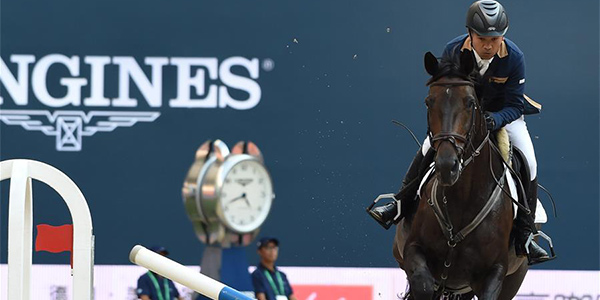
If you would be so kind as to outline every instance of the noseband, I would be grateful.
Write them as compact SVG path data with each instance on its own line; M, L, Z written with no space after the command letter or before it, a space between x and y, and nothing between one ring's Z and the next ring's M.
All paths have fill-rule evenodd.
M446 141L451 143L457 152L460 159L461 166L460 170L464 169L474 158L479 155L480 151L489 140L489 131L487 131L486 137L476 149L473 147L471 139L475 128L475 112L480 109L479 103L476 100L472 111L471 120L471 124L466 136L455 132L440 132L434 135L432 133L429 127L429 119L428 122L428 135L432 145L436 151L435 142L438 141L442 142ZM449 94L451 88L461 86L469 86L474 87L473 82L464 80L460 81L438 81L430 84L429 86L438 86L447 87L446 93ZM458 144L457 140L461 142L465 145L465 148L469 146L474 150L470 157L464 162L462 157L465 151L465 149Z

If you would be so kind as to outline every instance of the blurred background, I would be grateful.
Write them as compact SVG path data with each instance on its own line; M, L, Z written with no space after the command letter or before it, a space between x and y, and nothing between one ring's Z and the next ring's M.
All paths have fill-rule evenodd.
M181 188L197 148L206 140L219 138L232 147L239 140L251 140L259 146L273 178L276 199L260 234L278 237L282 243L278 265L332 267L397 267L391 253L393 230L385 231L365 214L365 208L380 193L396 192L417 147L405 130L391 123L391 119L405 123L422 139L426 132L424 52L431 51L439 57L446 42L465 32L465 12L472 1L366 1L314 0L210 1L198 0L150 1L56 1L4 0L0 10L1 110L72 111L156 112L158 118L68 141L81 147L72 151L42 131L2 122L0 126L0 159L31 158L56 166L75 181L87 199L92 215L96 239L95 264L100 265L128 265L128 251L136 244L167 246L173 259L188 265L199 265L204 247L197 239L183 206ZM554 219L547 196L540 194L550 218L544 229L553 239L559 258L534 269L569 270L599 270L599 4L596 0L503 1L511 23L507 36L526 54L526 93L544 106L541 114L525 117L537 154L539 180L555 197L559 217ZM173 103L183 78L170 59L177 58L210 58L221 66L236 56L253 63L251 69L235 64L229 71L243 80L228 80L226 72L201 66L191 67L191 75L204 73L204 84L190 89L192 99L206 99L210 87L222 87L215 96L219 104L226 101L223 90L240 103L247 103L245 109L215 105L204 107L177 107ZM34 223L63 224L71 222L68 210L56 193L42 183L35 183ZM121 56L138 65L153 88L120 75ZM0 201L0 262L6 263L8 201ZM68 264L68 254L39 253L34 254L34 264ZM42 65L59 56L70 63L71 70L62 64ZM105 72L92 75L92 60L97 60ZM247 248L250 263L258 262L255 247ZM2 199L8 199L8 181L0 185ZM9 81L27 75L18 87ZM88 80L80 88L72 77ZM94 94L100 102L85 101ZM92 92L91 81L99 88Z

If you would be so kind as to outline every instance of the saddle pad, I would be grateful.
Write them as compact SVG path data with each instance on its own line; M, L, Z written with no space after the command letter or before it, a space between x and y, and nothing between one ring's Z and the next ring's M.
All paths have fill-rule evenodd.
M510 151L510 141L508 133L505 127L501 127L496 133L497 145L499 150L500 150L502 158L505 160L503 161L510 163L509 161Z
M542 204L539 199L537 199L536 206L535 223L539 224L543 224L547 222L547 215L545 210ZM515 181L513 177L510 173L508 169L507 169L505 174L509 187L511 195L514 199L518 199L518 195ZM513 218L516 218L518 208L516 204L513 203L513 210L514 214Z
M432 162L428 168L427 171L423 177L421 182L417 191L417 195L420 195L422 187L427 183L432 174L434 170L435 162Z

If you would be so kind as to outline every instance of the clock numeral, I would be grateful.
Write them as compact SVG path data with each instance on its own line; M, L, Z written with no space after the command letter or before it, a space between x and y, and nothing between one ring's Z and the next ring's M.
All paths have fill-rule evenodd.
M244 225L245 223L244 219L243 221L242 219L239 223L240 225Z
M260 204L258 207L257 205L257 210L260 211L262 211L262 207Z
M227 193L223 192L222 191L221 196L222 198L226 198L227 197Z
M246 171L248 167L247 165L242 165L241 168L242 171Z
M253 170L253 174L256 174L257 170L256 168L251 169Z
M236 174L237 173L237 169L233 169L231 172L233 173L231 174Z
M250 220L252 223L255 219L255 217L254 216L250 216Z
M227 178L227 180L226 178L224 182L226 183L224 184L228 184L231 183L231 179Z
M261 197L264 197L262 198L266 197L266 192L264 191L261 192Z
M258 182L259 184L263 184L264 182L264 178L259 178Z
M225 212L229 211L229 207L227 206L226 205L223 209L224 213Z

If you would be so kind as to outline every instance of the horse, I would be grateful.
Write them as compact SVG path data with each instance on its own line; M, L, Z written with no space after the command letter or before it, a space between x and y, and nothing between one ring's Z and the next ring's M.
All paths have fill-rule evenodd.
M425 101L427 108L428 135L432 148L435 153L433 167L429 180L422 184L418 195L420 199L415 213L398 223L394 240L393 253L399 265L407 273L409 288L405 298L418 300L443 298L458 299L470 299L475 295L480 299L512 299L518 291L528 270L527 258L516 256L511 241L511 231L513 227L513 209L510 196L501 189L506 189L505 166L500 155L493 148L492 138L485 124L484 113L475 90L475 81L470 74L474 73L475 61L471 52L464 50L457 62L439 62L435 56L429 52L425 55L425 69L432 76L428 83L429 93Z

